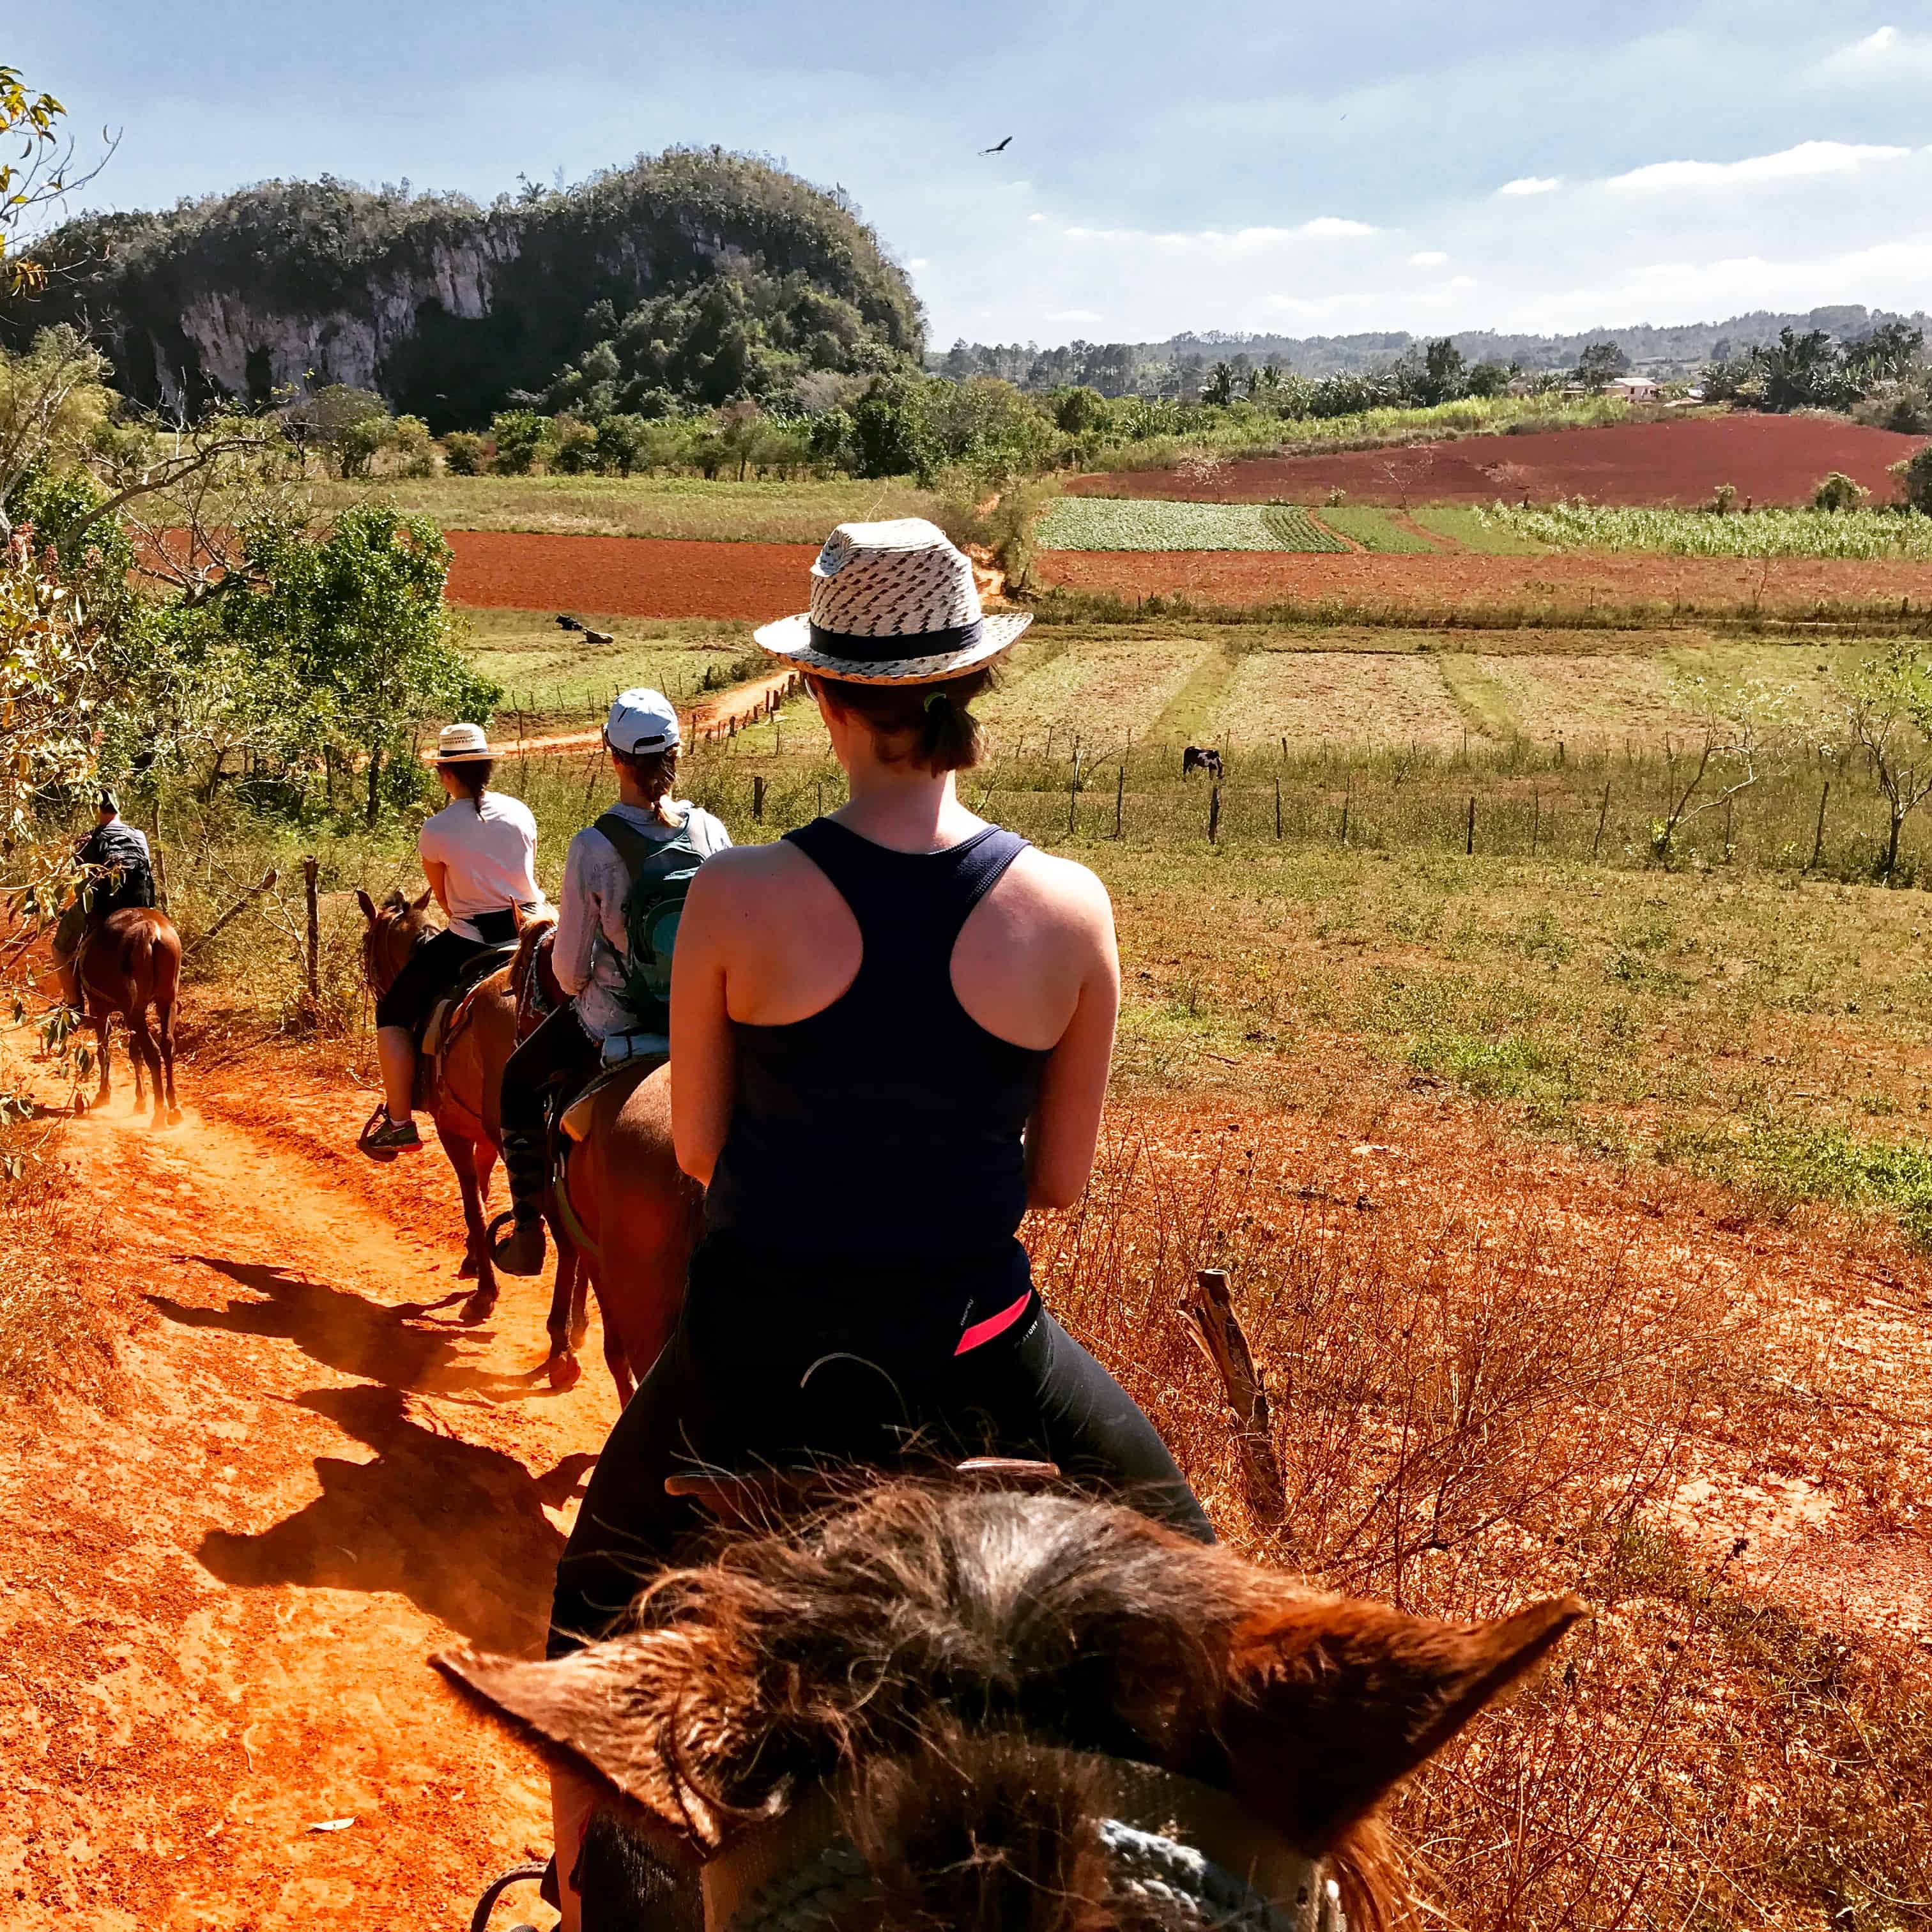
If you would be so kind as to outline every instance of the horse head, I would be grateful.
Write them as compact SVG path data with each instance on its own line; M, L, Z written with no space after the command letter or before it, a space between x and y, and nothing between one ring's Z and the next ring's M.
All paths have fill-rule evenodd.
M362 946L365 976L370 987L379 997L387 992L416 946L435 932L427 915L432 895L428 889L415 901L406 900L400 892L392 891L381 906L376 905L367 892L358 889L356 896L367 922Z
M1125 1508L1078 1497L901 1480L886 1482L800 1526L729 1539L707 1565L662 1574L638 1600L635 1630L548 1664L458 1653L439 1660L459 1680L599 1790L610 1814L674 1873L699 1868L711 1932L754 1881L788 1897L808 1888L824 1927L1027 1924L1042 1931L1198 1926L1186 1901L1252 1888L1284 1905L1276 1924L1376 1926L1397 1918L1406 1886L1376 1814L1382 1802L1489 1701L1537 1663L1582 1612L1574 1597L1538 1604L1491 1623L1452 1625L1312 1592L1284 1574L1189 1540ZM782 1920L752 1911L738 1922L769 1932Z

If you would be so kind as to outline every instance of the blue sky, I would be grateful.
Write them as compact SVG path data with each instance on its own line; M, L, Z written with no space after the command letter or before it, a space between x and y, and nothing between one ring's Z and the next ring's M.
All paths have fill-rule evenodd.
M844 185L910 271L932 316L933 340L1151 338L1190 327L1324 333L1373 328L1568 329L1850 301L1911 310L1932 305L1932 5L1924 0L1531 4L1522 0L1372 0L1354 7L1070 0L976 6L625 4L625 0L342 0L296 8L258 0L58 0L0 27L0 58L65 99L79 123L122 129L122 148L86 199L89 206L152 206L273 176L335 175L490 195L528 174L570 179L674 142L715 142L772 154L812 180ZM1004 155L975 152L1010 133Z

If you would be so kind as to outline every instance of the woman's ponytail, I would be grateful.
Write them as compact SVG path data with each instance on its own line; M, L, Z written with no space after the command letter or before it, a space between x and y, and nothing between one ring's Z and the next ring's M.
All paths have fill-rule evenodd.
M888 763L906 763L936 774L970 768L986 754L982 729L968 706L996 682L991 667L984 667L941 682L926 685L869 685L814 676L809 680L814 690L836 709L865 720L879 742L880 754Z

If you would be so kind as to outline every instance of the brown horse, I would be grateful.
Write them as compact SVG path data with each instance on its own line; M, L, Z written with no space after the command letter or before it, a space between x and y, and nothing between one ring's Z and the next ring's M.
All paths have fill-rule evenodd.
M502 1068L518 1042L517 1004L512 973L506 968L484 979L446 1024L437 1056L419 1074L418 1088L447 1157L459 1180L466 1232L466 1253L458 1276L478 1283L460 1310L463 1321L474 1323L488 1318L500 1292L486 1234L487 1204L500 1145L499 1106ZM377 997L387 991L415 949L438 929L428 918L429 892L412 902L394 893L379 908L364 891L356 896L365 920L363 950L365 976ZM576 1355L587 1324L574 1255L560 1246L551 1307L546 1325L550 1346L545 1367L553 1387L568 1388L581 1375Z
M590 1124L583 1139L570 1148L566 1163L554 1186L550 1218L562 1246L574 1242L590 1274L603 1320L605 1359L626 1405L670 1334L682 1306L687 1264L698 1234L703 1190L678 1168L672 1137L670 1107L671 1070L667 1065L636 1079L617 1079L600 1088L592 1100Z
M625 1402L667 1337L682 1301L685 1267L695 1234L700 1193L677 1168L670 1136L668 1076L657 1074L632 1091L620 1081L596 1096L592 1132L570 1159L566 1198L549 1214L557 1250L556 1276L548 1322L551 1385L567 1388L580 1375L575 1355L586 1330L586 1285L595 1288L602 1318L605 1360ZM482 1319L498 1292L485 1232L488 1187L500 1144L500 1099L503 1066L518 1040L518 987L538 969L534 952L544 928L527 927L516 962L483 982L465 1004L461 1024L446 1036L429 1109L463 1188L470 1252L464 1271L476 1271L479 1287L465 1307L466 1318ZM391 983L416 944L430 934L428 893L412 903L394 894L382 908L358 893L368 927L364 940L365 970L378 993Z
M175 1090L173 1019L182 955L180 937L166 914L155 908L128 908L114 912L86 933L74 965L86 1016L97 1036L100 1078L92 1106L104 1106L110 1096L110 1034L112 1020L117 1013L127 1022L134 1072L136 1109L144 1105L143 1070L152 1082L154 1106L152 1125L157 1128L181 1120ZM148 1015L151 1006L154 1015L154 1031L150 1031Z
M700 1566L650 1580L634 1631L548 1664L458 1653L438 1660L597 1794L603 1809L584 1847L586 1897L622 1921L773 1932L807 1920L824 1932L1018 1926L1034 1932L1191 1932L1213 1922L1289 1928L1366 1932L1408 1920L1412 1888L1377 1814L1387 1797L1488 1702L1538 1662L1583 1612L1575 1597L1544 1601L1490 1623L1449 1624L1312 1592L1284 1573L1187 1539L1121 1506L1064 1493L1028 1493L954 1479L887 1481L790 1528L752 1530ZM625 1906L627 1881L656 1893Z

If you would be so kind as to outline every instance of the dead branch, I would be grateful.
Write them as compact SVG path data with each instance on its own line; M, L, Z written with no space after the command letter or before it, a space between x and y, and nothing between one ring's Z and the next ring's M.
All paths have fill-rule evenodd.
M1237 1441L1250 1509L1258 1522L1280 1525L1286 1513L1285 1486L1273 1438L1268 1398L1244 1334L1232 1307L1226 1270L1204 1268L1197 1273L1194 1289L1184 1298L1180 1311L1190 1323L1190 1333L1219 1377L1237 1419Z

